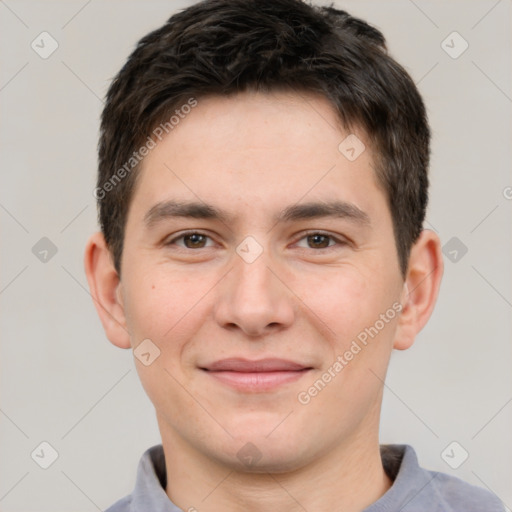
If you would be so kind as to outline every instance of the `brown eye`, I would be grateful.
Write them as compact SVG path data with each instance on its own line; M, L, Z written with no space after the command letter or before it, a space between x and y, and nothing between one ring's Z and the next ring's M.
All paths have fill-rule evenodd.
M190 233L185 233L170 240L164 245L171 246L175 245L181 248L190 249L199 249L208 247L212 245L211 243L208 244L210 237L204 234L197 232L188 232Z
M308 238L308 244L309 244L311 248L325 248L329 246L329 244L331 237L327 235L319 234L314 234L312 235L308 235L307 240Z
M192 234L183 236L184 243L187 248L203 248L206 240L206 236L196 233Z
M320 232L308 232L297 242L297 246L303 249L314 249L319 251L323 249L332 250L348 245L348 242L342 238L341 239L328 233Z

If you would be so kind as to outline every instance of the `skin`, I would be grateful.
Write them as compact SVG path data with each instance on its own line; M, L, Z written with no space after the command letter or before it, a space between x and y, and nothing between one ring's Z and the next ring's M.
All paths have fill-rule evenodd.
M109 341L121 348L134 348L149 338L162 352L149 367L134 359L142 384L154 405L166 458L169 498L182 509L206 511L327 510L359 511L377 500L393 485L381 466L378 432L383 383L392 350L409 348L433 311L442 275L441 242L433 232L425 229L412 249L405 282L400 272L390 212L373 170L371 149L361 130L344 131L327 99L311 94L245 92L233 97L207 97L145 157L127 219L120 279L101 232L89 239L85 256L85 269L94 301ZM199 367L227 357L290 359L313 368L295 381L266 392L241 392L226 386ZM299 403L298 394L310 388L350 347L353 340L395 304L403 307L308 404ZM325 217L275 223L272 217L286 207L311 201L345 201L367 213L367 224L344 217ZM163 218L148 227L143 218L156 203L169 200L205 202L225 211L232 219ZM337 148L350 132L366 144L366 150L352 163ZM235 251L249 234L261 245L262 253L250 264ZM197 230L207 238L177 239L186 230ZM255 457L252 463L236 455L244 446ZM335 238L307 238L309 231L320 231Z

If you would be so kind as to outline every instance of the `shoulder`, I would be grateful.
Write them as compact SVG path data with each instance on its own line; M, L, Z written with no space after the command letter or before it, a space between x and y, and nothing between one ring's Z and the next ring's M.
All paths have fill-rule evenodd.
M141 512L161 510L177 511L178 509L173 506L165 492L166 482L165 457L162 445L155 445L144 452L139 462L136 479L135 486L132 493L117 501L108 508L105 512Z
M106 512L130 512L132 499L131 495L129 495L119 500L104 511Z
M443 505L445 510L456 512L505 512L504 506L498 497L486 489L472 485L454 476L439 472L428 471L435 483L435 488Z
M457 477L441 472L425 469L419 466L415 451L410 445L381 445L381 454L384 467L388 475L393 481L392 486L384 496L376 502L374 507L368 508L366 512L379 512L383 510L389 510L398 509L404 512L505 512L504 506L499 498L490 491L468 483Z

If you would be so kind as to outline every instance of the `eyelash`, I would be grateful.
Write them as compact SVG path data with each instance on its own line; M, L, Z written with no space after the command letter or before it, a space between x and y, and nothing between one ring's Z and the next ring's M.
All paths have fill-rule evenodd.
M312 250L316 252L322 251L331 250L337 247L345 246L349 244L349 242L340 239L329 233L320 231L311 231L304 233L302 237L298 239L296 243L302 240L314 235L318 235L326 237L330 239L335 242L335 245L329 245L326 247L317 249L313 248L300 248L303 249L308 249ZM175 242L187 236L197 234L211 239L211 237L205 233L198 231L188 231L183 233L178 236L171 239L163 244L166 246L170 246L175 244ZM181 247L177 246L181 249L187 251L192 251L200 249L204 249L208 247L202 247L195 249L185 247Z

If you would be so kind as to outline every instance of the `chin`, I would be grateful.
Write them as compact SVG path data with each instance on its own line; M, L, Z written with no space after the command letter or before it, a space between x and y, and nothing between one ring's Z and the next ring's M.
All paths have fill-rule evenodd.
M214 455L223 459L223 463L238 471L253 473L283 473L297 470L307 464L307 458L304 449L304 435L290 435L290 431L285 429L281 432L276 431L268 436L272 429L266 429L255 432L253 427L250 434L238 435L235 438L223 452ZM275 428L275 422L271 428Z
M284 451L282 449L274 451L273 447L266 446L259 448L252 443L248 443L235 453L233 458L228 461L222 461L227 465L240 472L260 474L265 474L269 473L274 474L294 472L307 464L303 459L297 448Z

